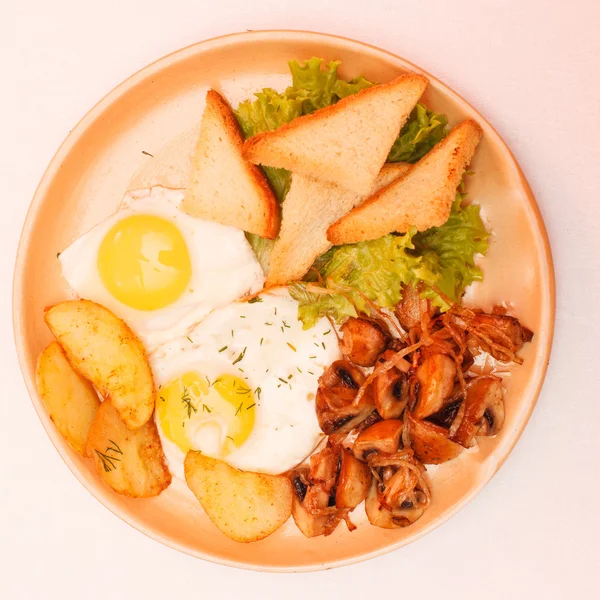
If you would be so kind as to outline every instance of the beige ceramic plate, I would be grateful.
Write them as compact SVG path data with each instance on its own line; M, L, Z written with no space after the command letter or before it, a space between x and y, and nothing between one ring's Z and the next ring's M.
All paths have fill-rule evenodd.
M550 351L554 316L554 289L551 257L545 230L529 186L510 151L492 127L468 103L434 77L401 58L362 43L322 34L295 32L249 32L203 42L170 55L139 72L108 95L73 130L52 161L39 186L26 221L17 260L14 290L14 326L19 359L32 400L46 431L70 469L97 499L128 523L157 540L189 554L225 564L269 570L313 570L346 564L400 547L440 525L480 491L502 464L525 426L540 391ZM409 528L389 531L369 526L357 510L358 530L351 534L342 525L328 538L305 539L291 521L268 539L248 546L231 541L216 529L183 486L173 485L156 499L136 500L118 496L100 482L89 462L72 451L58 433L44 409L34 385L35 359L51 337L42 319L44 306L63 300L69 294L55 255L79 236L114 211L126 190L156 184L177 187L185 185L187 157L194 141L208 85L222 90L234 105L263 86L286 86L287 61L293 58L305 59L315 56L342 60L341 74L348 78L359 74L384 83L406 69L426 74L431 83L424 99L431 108L446 113L452 125L469 116L479 122L485 132L472 167L477 174L468 181L469 197L482 205L484 215L494 232L494 240L484 264L485 282L470 291L468 301L487 309L504 300L535 334L534 342L521 352L526 362L507 377L507 417L502 432L494 439L484 439L477 450L465 452L461 458L431 471L433 503L422 519Z

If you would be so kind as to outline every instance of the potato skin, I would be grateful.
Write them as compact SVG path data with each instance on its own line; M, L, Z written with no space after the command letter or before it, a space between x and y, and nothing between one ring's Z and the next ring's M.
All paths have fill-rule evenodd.
M155 388L152 374L143 345L127 324L103 306L87 300L76 300L63 302L46 309L45 316L46 323L63 349L70 363L77 372L90 381L104 397L110 397L121 418L131 430L144 425L150 418L154 409L155 395Z
M61 434L72 448L79 453L85 455L85 448L90 428L100 405L100 400L92 385L77 373L70 364L61 347L57 342L51 342L38 358L36 369L36 382L38 390L51 419Z
M287 476L240 471L219 460L202 455L200 452L191 451L187 454L184 464L186 482L213 523L228 537L239 542L251 542L263 539L271 534L287 521L291 514L293 495L292 484Z
M86 455L93 459L97 471L102 480L117 493L134 498L146 498L156 496L171 484L171 475L168 469L157 429L153 420L148 421L145 425L135 430L128 429L110 402L106 399L98 410L90 431L86 446Z

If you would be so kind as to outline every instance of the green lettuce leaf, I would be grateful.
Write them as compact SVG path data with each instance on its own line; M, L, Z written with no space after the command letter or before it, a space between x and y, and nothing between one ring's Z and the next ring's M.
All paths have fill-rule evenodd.
M419 103L412 111L409 119L402 129L399 136L394 143L388 156L388 162L404 162L413 163L418 161L422 157L447 135L447 116L430 111L424 105Z
M354 316L359 312L370 313L369 300L384 308L391 308L401 300L400 292L402 284L412 284L422 280L432 284L436 279L436 273L430 271L422 257L416 255L412 239L415 234L414 230L402 235L390 234L376 240L341 246L334 248L317 262L313 268L313 279L317 270L320 280L324 282L322 286L312 283L297 283L289 292L299 303L299 318L303 323L304 328L311 328L321 316L329 316L337 321L346 316Z
M430 229L416 235L413 240L417 251L423 258L428 270L438 274L434 286L454 302L459 302L467 286L476 281L482 280L483 276L481 269L474 264L476 254L485 255L488 249L489 234L480 216L480 207L476 205L463 205L465 195L458 192L448 221L440 227ZM447 302L433 289L427 287L424 295L433 300L436 305L443 309L449 308Z
M296 283L290 287L290 294L299 302L298 315L305 329L312 327L320 317L327 316L337 321L361 313L371 314L368 300L383 308L391 308L401 301L401 285L423 283L423 296L429 298L442 310L447 310L452 302L459 302L468 284L483 278L481 271L475 264L475 255L487 253L489 235L481 219L479 205L463 205L464 195L458 192L448 222L442 226L418 234L414 230L402 235L390 234L376 240L335 247L315 261L306 282Z

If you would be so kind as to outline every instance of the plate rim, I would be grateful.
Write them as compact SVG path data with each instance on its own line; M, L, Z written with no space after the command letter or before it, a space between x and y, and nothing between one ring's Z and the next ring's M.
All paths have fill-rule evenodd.
M510 148L492 124L471 103L437 77L405 58L375 45L344 36L315 31L287 29L268 29L235 32L202 40L173 51L141 68L115 86L87 111L65 137L48 164L37 186L24 219L15 260L12 300L14 341L20 369L31 401L43 427L62 460L80 483L99 503L122 521L151 539L180 552L215 564L261 572L306 572L327 570L365 561L389 553L417 540L445 523L468 504L486 487L506 461L525 430L537 403L545 381L554 340L556 309L556 285L554 264L548 233L537 201L520 165ZM61 438L56 428L51 428L41 414L43 409L34 380L27 372L20 308L25 260L37 211L43 202L46 190L65 155L102 111L131 88L154 72L192 55L247 41L272 41L276 39L314 41L326 44L332 40L351 46L357 50L391 58L423 74L441 86L446 94L452 95L471 110L480 119L487 124L511 159L518 176L538 231L549 288L548 304L547 343L539 351L542 364L535 387L531 390L532 400L520 428L514 432L505 452L495 465L493 471L476 486L461 500L428 526L411 537L367 553L325 563L295 566L260 565L221 558L199 551L193 551L120 514L104 502L83 477L59 443Z

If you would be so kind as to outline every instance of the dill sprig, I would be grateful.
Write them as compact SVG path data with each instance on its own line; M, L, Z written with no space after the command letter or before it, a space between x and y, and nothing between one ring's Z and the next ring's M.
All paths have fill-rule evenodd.
M188 419L191 418L192 412L197 413L197 408L193 405L191 397L190 397L187 389L184 385L181 401L186 405Z

